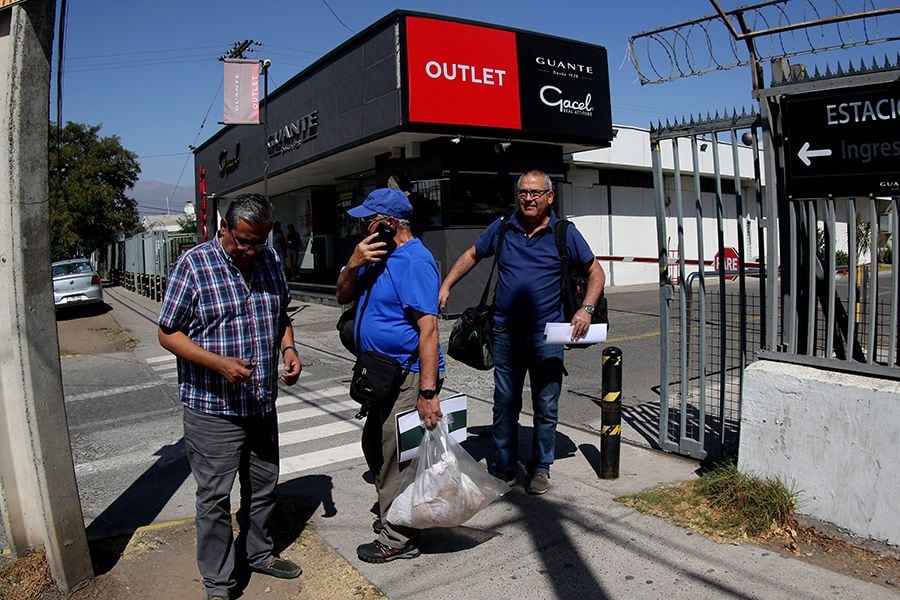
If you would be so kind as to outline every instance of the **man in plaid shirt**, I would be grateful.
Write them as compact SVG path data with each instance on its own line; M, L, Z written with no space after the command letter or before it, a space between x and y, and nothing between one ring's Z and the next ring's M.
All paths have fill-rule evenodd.
M298 380L302 367L294 341L292 324L286 312L290 297L282 265L267 241L274 220L272 205L258 193L236 197L221 223L218 237L195 247L181 256L170 274L160 314L158 336L161 345L178 357L179 392L184 408L184 435L190 467L197 483L196 510L198 564L209 599L226 599L236 586L235 563L245 561L251 570L282 578L295 578L302 572L298 565L275 556L268 524L274 503L279 470L278 426L275 408L279 363L282 369L280 379L290 386ZM236 544L232 536L230 497L236 473L240 478L242 505L237 517L241 531Z

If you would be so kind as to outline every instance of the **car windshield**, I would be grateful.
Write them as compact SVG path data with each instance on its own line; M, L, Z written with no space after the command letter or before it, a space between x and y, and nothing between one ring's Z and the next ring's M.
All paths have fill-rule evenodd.
M92 273L93 270L89 262L83 261L85 262L80 262L52 265L52 273L53 277L77 274L85 274Z

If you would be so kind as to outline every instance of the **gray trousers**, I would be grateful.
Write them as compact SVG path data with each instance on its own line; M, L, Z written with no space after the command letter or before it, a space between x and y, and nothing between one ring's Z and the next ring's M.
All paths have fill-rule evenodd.
M410 464L404 464L404 472L400 471L398 460L396 429L396 414L415 409L418 397L419 381L419 373L409 372L402 383L398 398L392 405L372 409L367 415L362 437L362 448L369 468L375 479L380 515L384 529L377 539L382 543L391 547L400 548L406 545L418 530L390 524L384 517L395 498L400 494L407 483L406 471Z
M279 456L277 418L274 410L264 417L238 417L211 415L185 408L183 417L184 435L190 467L197 484L196 502L197 556L198 565L208 596L220 595L226 597L236 584L234 569L237 553L245 554L249 566L266 566L273 555L273 540L269 531L269 521L275 501L275 493L279 472ZM237 474L240 484L240 510L238 516L240 531L237 542L233 539L230 494Z

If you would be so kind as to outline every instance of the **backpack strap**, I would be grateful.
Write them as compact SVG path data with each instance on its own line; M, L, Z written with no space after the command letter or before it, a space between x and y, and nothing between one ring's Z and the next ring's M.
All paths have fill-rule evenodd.
M563 263L564 268L566 268L569 258L567 246L567 234L568 228L571 223L569 220L561 219L554 224L554 233L558 254L560 259Z

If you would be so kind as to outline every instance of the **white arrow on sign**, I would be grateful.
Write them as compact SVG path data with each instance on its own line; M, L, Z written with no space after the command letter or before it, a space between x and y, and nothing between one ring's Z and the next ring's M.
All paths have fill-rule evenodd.
M798 156L805 166L810 166L811 162L808 158L832 156L832 149L809 150L810 145L809 142L805 142L798 152Z

